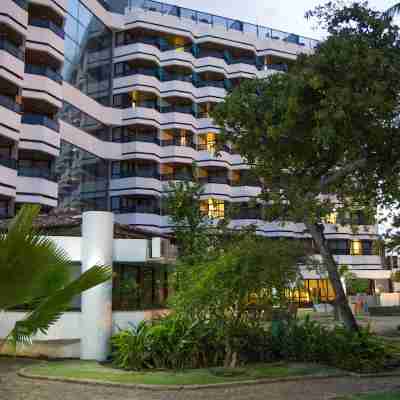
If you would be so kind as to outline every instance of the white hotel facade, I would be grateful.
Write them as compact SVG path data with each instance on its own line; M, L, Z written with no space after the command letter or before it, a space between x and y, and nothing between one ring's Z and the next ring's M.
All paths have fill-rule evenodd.
M204 211L214 217L222 217L230 206L234 209L232 225L257 224L258 233L270 237L286 237L311 241L300 224L281 225L262 221L260 208L248 205L260 192L243 159L229 146L217 156L215 152L219 131L209 116L209 111L243 80L287 71L299 53L312 53L318 42L297 35L166 4L142 0L1 0L0 21L0 217L9 218L24 203L39 203L45 213L56 207L88 211L113 211L116 222L162 235L170 231L168 216L164 215L161 199L169 181L191 180L195 172L204 186ZM378 237L378 227L357 212L350 216L333 216L326 225L325 232L337 261L348 266L360 277L370 279L371 289L388 290L390 272L383 269L380 255L374 253L373 241ZM306 290L297 300L307 304L311 291L317 290L328 300L333 296L324 279L312 272L305 272ZM135 268L134 280L144 283L143 272L135 263L149 261L146 256L133 260L126 254L118 258L120 272ZM356 233L340 224L342 218L351 219L361 228ZM78 264L82 255L74 255ZM60 243L72 243L63 238Z

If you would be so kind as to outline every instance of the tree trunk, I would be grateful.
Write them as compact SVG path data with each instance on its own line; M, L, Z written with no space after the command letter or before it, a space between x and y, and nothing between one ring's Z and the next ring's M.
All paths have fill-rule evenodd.
M317 224L313 223L305 223L305 224L311 235L322 257L323 261L328 273L329 279L335 292L336 299L336 304L340 311L340 313L346 328L351 331L358 332L359 328L355 318L348 303L336 262L333 257L328 247L323 233Z

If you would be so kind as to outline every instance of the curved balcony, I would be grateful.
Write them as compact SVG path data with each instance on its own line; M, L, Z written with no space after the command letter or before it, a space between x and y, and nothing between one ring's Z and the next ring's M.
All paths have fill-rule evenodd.
M21 87L23 83L24 73L24 52L10 41L6 39L0 39L0 65L5 68L0 68L0 77L5 79L11 82L15 85Z
M39 65L27 64L25 66L25 71L26 73L35 75L44 76L59 84L61 84L63 81L61 74L48 67Z
M13 159L0 158L0 195L10 197L16 197L17 173L17 161Z
M59 27L50 21L39 19L33 19L29 21L26 47L30 49L47 53L64 63L64 31Z
M23 96L27 98L32 98L45 101L53 105L58 108L62 108L62 79L59 74L47 67L43 66L30 65L28 64L25 68L25 78L24 83Z
M55 133L53 129L51 129L44 125L32 124L28 124L24 122L21 126L21 138L19 144L19 148L26 150L38 151L49 154L55 157L58 157L60 153L60 147L61 135Z
M33 203L46 205L52 207L57 207L58 186L56 181L51 180L46 177L32 177L18 175L17 180L17 192L16 201L22 203ZM49 173L49 177L51 176Z
M55 0L57 1L49 0L32 0L32 3L45 6L52 9L53 10L62 17L66 16L66 11L68 8L68 0Z
M143 177L136 173L137 174L121 174L119 178L115 175L112 178L110 182L110 191L112 196L135 195L159 195L162 191L162 187L161 182L159 179L159 174L154 174L152 177L150 173L149 175Z
M10 97L2 95L0 95L0 106L1 106L7 109L16 113L20 113L21 112L21 108L20 104L16 103L14 99Z
M22 117L21 121L23 124L34 125L41 125L46 127L58 133L59 133L60 129L60 127L57 121L53 120L48 117L44 115L36 114L23 114Z
M20 105L15 102L14 100L9 97L0 95L0 120L2 123L0 126L0 135L7 137L14 141L18 141L19 139L21 124Z
M16 31L25 37L26 33L26 28L28 24L28 15L27 8L28 8L26 0L2 0L1 3L2 9L7 12L0 15L0 22L4 23L12 27Z
M5 38L1 38L0 41L0 50L2 50L10 54L16 58L22 61L24 60L24 51L18 47L10 41Z
M50 30L62 39L64 39L65 35L63 29L52 22L53 21L43 19L33 18L29 20L29 25L42 28L48 29Z
M163 226L164 217L160 216L159 213L156 213L157 210L149 210L150 212L143 213L137 210L131 211L128 209L123 209L116 213L115 218L116 222L133 226L139 227L156 229L161 231L161 227Z

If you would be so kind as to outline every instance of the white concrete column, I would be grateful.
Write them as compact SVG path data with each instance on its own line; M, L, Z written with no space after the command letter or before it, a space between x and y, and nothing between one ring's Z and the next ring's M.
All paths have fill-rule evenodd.
M112 332L112 281L97 286L87 291L82 294L81 333L81 359L86 360L91 360L104 361L109 354L109 342ZM107 212L84 212L82 218L82 272L86 271L94 265L112 265L113 257L113 235L114 217L113 213Z

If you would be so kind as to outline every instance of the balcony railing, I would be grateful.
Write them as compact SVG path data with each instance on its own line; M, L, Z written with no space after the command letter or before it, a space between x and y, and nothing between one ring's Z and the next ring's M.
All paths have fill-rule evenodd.
M36 125L42 125L48 128L57 132L59 132L60 128L58 122L49 118L48 116L37 114L24 114L22 117L21 122L25 124Z
M49 67L37 65L30 64L26 64L25 67L25 72L29 74L32 74L36 75L45 76L54 81L61 84L63 80L62 75L57 72L53 70Z
M44 168L36 167L23 167L19 166L18 169L18 175L23 177L42 178L51 181L56 182L57 178L54 172L50 170Z
M186 140L186 141L181 138L172 138L174 139L162 140L161 141L161 146L165 147L170 146L184 147L188 147L195 148L195 147L194 143L190 140Z
M10 54L21 60L24 60L24 51L20 49L14 44L10 41L6 39L2 38L4 39L0 39L0 49L3 50L4 50Z
M161 108L161 112L164 113L173 113L171 112L177 113L181 113L195 115L195 111L193 110L192 106L185 106L169 105L171 106L166 106Z
M189 182L194 180L193 176L188 174L182 173L177 172L177 173L164 174L161 176L161 180L164 181L182 181Z
M254 35L263 40L268 39L277 40L281 40L289 43L293 43L311 49L315 48L319 43L317 40L282 31L276 30L268 27L262 26L211 14L197 11L173 5L150 0L129 0L129 9L133 12L135 8L158 13L165 15L171 15L178 18L191 20L193 23L204 24L214 27L218 27L228 31L232 30Z
M112 179L133 178L145 178L160 179L160 175L157 171L147 170L133 170L129 171L112 172Z
M16 170L17 168L17 161L14 159L10 158L6 158L0 157L0 165L1 165L8 168Z
M122 206L116 209L111 210L116 213L122 213L120 214L129 213L135 213L152 214L161 215L161 212L160 207L149 205L133 205L129 206Z
M270 64L265 66L265 70L274 70L284 72L288 72L288 65L286 64Z
M38 27L42 28L46 28L49 29L61 38L64 39L65 34L63 29L51 21L49 20L41 19L37 18L33 18L29 20L29 25Z
M138 142L151 143L159 145L160 144L160 140L156 137L152 136L140 135L125 135L119 138L113 138L113 142L125 143L134 142Z
M228 177L224 176L208 176L206 177L200 177L199 179L199 183L202 184L212 183L213 184L222 184L229 185L230 183L230 181Z
M21 112L21 108L20 104L17 104L13 98L7 96L1 95L0 96L0 106L2 106L8 109L17 113L19 113Z
M28 9L28 4L27 0L13 0L13 2L23 9L26 10Z

